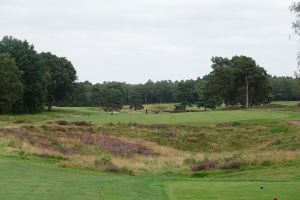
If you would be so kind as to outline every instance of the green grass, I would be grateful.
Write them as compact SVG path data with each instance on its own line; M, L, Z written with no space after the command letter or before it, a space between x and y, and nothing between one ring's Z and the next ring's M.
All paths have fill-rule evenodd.
M0 198L7 200L55 200L59 199L68 200L87 200L91 199L120 200L138 200L142 199L169 200L185 199L186 200L194 199L205 200L213 199L228 200L235 200L272 199L274 194L278 195L279 199L292 200L297 199L300 194L300 182L294 180L289 182L239 181L225 181L221 178L213 181L209 180L210 176L206 179L184 178L178 175L160 175L126 176L89 171L64 168L57 167L52 164L43 162L39 160L30 160L11 157L6 157L0 156ZM257 171L251 172L246 177L251 178ZM265 188L263 190L259 189L261 185ZM238 172L234 177L239 177ZM230 176L224 179L230 180Z
M130 123L153 124L178 124L195 125L210 124L236 121L269 120L276 120L290 117L288 113L282 113L270 111L257 110L249 111L238 111L217 111L201 112L185 113L163 114L151 114L147 115L143 113L120 113L113 115L109 113L100 112L96 114L88 115L84 115L73 117L69 117L65 118L66 120L75 121L81 120L86 121L90 121L96 124L113 123Z
M225 182L221 181L215 182L187 181L183 183L179 182L170 182L166 184L166 190L170 200L196 200L237 200L259 200L272 199L276 195L278 199L291 200L298 199L300 195L300 182ZM259 189L262 185L265 189Z
M157 181L150 177L135 177L107 174L97 172L59 168L46 163L42 163L39 161L30 161L4 157L0 157L0 175L1 179L0 186L0 198L7 200L31 200L35 199L40 200L93 200L97 199L118 200L163 199L167 199L163 189L163 185L161 181Z
M43 124L47 121L59 120L78 121L90 121L96 124L115 123L130 123L153 124L174 124L197 125L221 123L237 121L273 120L288 119L300 119L300 113L296 112L288 111L264 110L260 109L256 110L248 110L222 111L222 110L202 112L182 113L173 113L149 114L147 115L143 112L122 112L112 115L109 113L97 111L97 108L56 108L51 112L45 112L31 115L27 114L21 115L0 115L0 126L15 124Z
M300 101L275 101L271 102L271 104L280 105L292 107L296 107L299 102Z

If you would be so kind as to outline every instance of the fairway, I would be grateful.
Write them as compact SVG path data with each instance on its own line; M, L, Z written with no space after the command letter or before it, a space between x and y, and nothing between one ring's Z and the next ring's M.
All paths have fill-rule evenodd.
M135 177L118 175L80 170L75 170L56 167L50 164L13 158L0 157L0 176L1 180L0 185L0 199L13 200L19 199L26 200L40 199L47 200L83 200L81 199L90 200L100 199L111 200L138 200L143 199L147 200L154 199L167 199L163 191L163 183L150 177Z
M153 124L170 124L193 125L200 125L222 123L238 121L252 121L265 120L296 119L300 119L300 114L295 112L267 110L251 110L247 111L245 110L223 111L222 110L202 112L172 113L149 114L147 115L143 112L121 112L111 115L111 113L97 111L95 108L60 108L56 107L52 113L45 112L40 114L11 116L5 115L0 116L0 126L2 125L32 123L42 125L47 121L54 120L81 121L89 121L95 124L120 123L130 123Z
M300 182L236 182L210 181L206 182L198 181L187 181L183 183L179 182L173 182L167 183L166 189L168 196L170 200L192 200L196 199L201 200L263 200L272 200L275 195L278 199L291 200L299 199L300 193Z
M242 181L213 181L197 179L181 178L154 175L150 176L128 176L89 171L78 170L56 167L49 163L44 163L38 160L35 161L4 157L0 157L0 175L1 179L0 186L0 197L5 197L5 200L9 200L20 199L24 200L41 199L48 200L67 199L78 200L82 199L89 200L95 199L116 200L141 200L139 199L179 200L183 199L188 200L196 199L203 200L257 200L272 199L275 193L280 199L289 200L296 200L300 195L300 182L264 182ZM259 188L263 186L263 191Z
M120 113L113 115L107 113L103 113L95 114L88 116L81 116L68 118L64 118L67 120L74 121L78 120L89 121L99 124L108 123L131 123L154 124L177 124L196 125L205 124L220 123L236 121L240 121L265 120L274 120L281 119L289 117L289 115L276 112L272 111L264 111L256 110L254 111L220 111L198 112L185 113L163 114L151 114L147 115L143 113Z

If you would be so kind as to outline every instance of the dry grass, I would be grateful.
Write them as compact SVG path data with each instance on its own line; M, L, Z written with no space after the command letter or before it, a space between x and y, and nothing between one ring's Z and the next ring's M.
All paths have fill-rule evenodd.
M185 169L184 162L186 158L190 156L190 153L177 150L173 148L169 147L165 147L154 143L142 141L141 140L137 140L135 141L143 144L153 151L157 153L159 156L143 156L139 155L131 158L132 159L127 159L123 157L114 157L113 160L114 163L120 166L125 166L135 171L163 171L171 169Z
M178 170L189 171L192 164L210 161L215 161L219 163L218 168L231 168L236 163L241 163L245 166L260 166L281 165L300 161L300 149L296 148L299 136L297 127L291 128L287 127L289 123L283 123L267 125L258 125L244 124L207 126L197 127L157 125L106 125L96 128L91 124L83 122L73 123L56 122L51 124L40 126L7 127L0 130L0 138L6 141L6 152L37 156L48 159L54 159L60 166L131 173L137 173L145 171L159 172L171 170ZM102 163L103 157L108 161Z

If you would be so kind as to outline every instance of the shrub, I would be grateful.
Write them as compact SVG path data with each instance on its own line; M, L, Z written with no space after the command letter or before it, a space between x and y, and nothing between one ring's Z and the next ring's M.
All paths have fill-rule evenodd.
M198 163L196 163L191 166L191 170L194 171L200 171L212 169L216 168L218 164L218 161L211 161L207 160L209 161L205 161Z
M175 111L179 112L180 111L185 111L186 109L186 104L176 104L175 107Z
M240 169L242 165L241 162L235 161L230 161L226 162L219 166L221 169L227 170L236 169Z

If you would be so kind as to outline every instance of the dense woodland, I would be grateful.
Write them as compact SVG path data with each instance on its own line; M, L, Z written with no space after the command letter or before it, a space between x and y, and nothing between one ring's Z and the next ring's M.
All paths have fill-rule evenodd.
M178 103L174 109L181 110L185 110L187 105L195 104L199 107L214 109L223 104L227 107L240 107L251 108L256 105L260 105L268 103L273 100L299 100L300 96L298 87L299 77L276 77L268 75L264 68L258 65L252 58L244 56L235 56L231 58L215 57L211 58L212 64L212 72L206 76L192 80L173 81L167 80L154 82L150 80L143 84L131 84L120 82L106 82L94 84L87 82L77 82L77 78L76 71L72 64L67 58L59 57L48 52L37 53L33 45L28 42L17 39L10 36L5 36L0 42L0 113L33 113L42 111L47 106L49 112L53 105L60 106L96 106L108 111L121 109L125 105L129 105L135 110L143 108L143 104L162 103Z
M164 103L185 102L197 104L201 106L205 97L209 97L213 95L205 94L205 92L209 92L207 88L209 81L209 76L206 76L195 80L177 81L160 81L154 82L150 80L143 84L130 84L118 82L106 82L99 84L93 84L87 81L85 82L78 82L74 83L74 87L72 93L62 101L57 102L57 105L62 106L101 106L101 96L99 92L102 88L103 94L107 91L112 91L110 88L114 89L109 98L108 95L101 95L105 99L111 99L111 102L117 99L120 106L125 105L131 105ZM295 101L300 99L297 79L292 77L275 77L268 76L268 86L267 90L268 94L263 101L253 102L252 106L270 102L271 100L278 101ZM244 103L244 99L241 95L241 101L232 101L228 106L243 105L239 103ZM212 107L224 102L222 98L218 95L215 96L219 97L219 103L215 104L212 101ZM207 109L211 106L207 105Z

